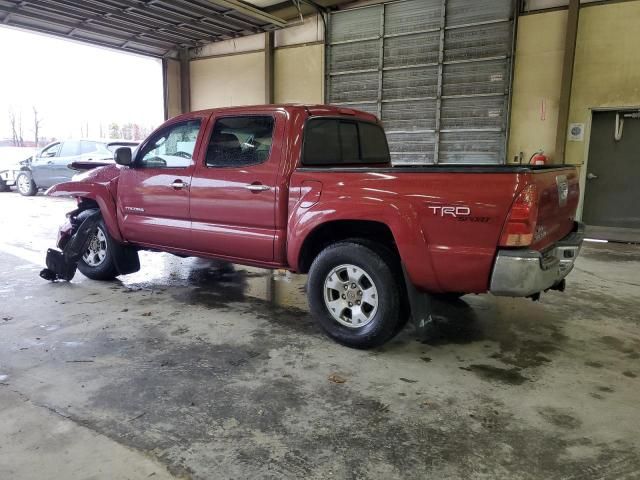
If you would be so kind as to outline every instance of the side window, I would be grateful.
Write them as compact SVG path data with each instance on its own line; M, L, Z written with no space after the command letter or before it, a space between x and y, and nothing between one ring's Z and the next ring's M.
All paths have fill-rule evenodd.
M63 141L62 145L58 154L59 157L67 157L79 155L80 147L80 142L76 141Z
M330 118L314 118L307 121L305 128L302 164L309 166L316 166L350 164L365 164L386 163L390 162L390 156L385 134L383 129L377 124L361 121Z
M359 130L359 135L361 155L363 163L387 163L391 161L388 145L384 131L379 125L363 122L359 122L358 126Z
M185 168L191 165L196 142L201 124L200 120L193 120L171 126L150 139L138 156L138 167L143 168Z
M205 162L208 167L239 167L263 163L268 159L272 143L274 120L272 116L239 116L221 118L216 121L209 143Z
M95 152L98 150L96 142L83 140L81 141L80 142L80 154L86 154Z
M42 150L38 156L39 157L44 158L48 158L55 157L59 149L60 145L61 144L57 143L52 145L51 145Z

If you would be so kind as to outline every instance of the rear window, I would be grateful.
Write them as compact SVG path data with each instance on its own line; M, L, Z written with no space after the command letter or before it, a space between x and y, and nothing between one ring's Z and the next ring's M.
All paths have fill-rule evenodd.
M302 164L306 166L389 163L390 159L389 151L384 131L379 125L358 120L327 118L312 118L307 121L305 128Z

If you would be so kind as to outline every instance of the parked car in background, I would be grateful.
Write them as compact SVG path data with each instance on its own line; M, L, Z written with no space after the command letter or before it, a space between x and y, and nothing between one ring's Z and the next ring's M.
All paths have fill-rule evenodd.
M29 159L35 153L35 148L25 147L4 146L0 148L0 192L10 191L10 187L15 185L16 177L21 167L22 162Z
M71 180L76 171L69 167L75 163L83 164L83 170L95 163L95 167L113 163L113 152L120 147L128 147L134 149L139 143L135 141L125 140L97 140L81 139L79 140L69 140L51 143L34 155L30 161L23 164L16 175L15 181L19 193L26 196L35 195L39 189L45 189L57 184Z

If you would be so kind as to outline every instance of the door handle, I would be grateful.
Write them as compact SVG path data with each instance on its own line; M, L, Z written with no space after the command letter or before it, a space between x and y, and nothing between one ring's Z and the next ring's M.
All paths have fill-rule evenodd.
M589 172L587 175L587 179L589 180L593 180L599 178L598 175L592 174L594 173Z
M172 188L178 190L186 188L188 185L181 180L175 180L171 185Z
M52 165L54 162L50 160L48 161L47 162L48 165Z
M265 185L259 184L248 184L250 185L245 185L245 188L253 192L258 192L270 190L270 187Z

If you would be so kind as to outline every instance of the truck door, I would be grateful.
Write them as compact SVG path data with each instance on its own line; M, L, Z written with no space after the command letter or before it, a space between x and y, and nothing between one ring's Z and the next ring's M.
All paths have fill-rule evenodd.
M129 241L146 245L190 250L190 236L191 224L189 214L189 200L191 179L198 152L196 147L202 144L201 136L205 126L206 114L170 124L155 133L142 144L131 167L122 169L119 179L118 190L118 215L120 227L124 237Z
M257 113L240 115L218 114L213 118L208 132L205 159L197 166L192 182L190 205L192 224L192 238L194 246L198 250L216 255L260 262L270 262L274 260L274 243L276 232L276 185L281 157L284 129L286 118L282 113Z

